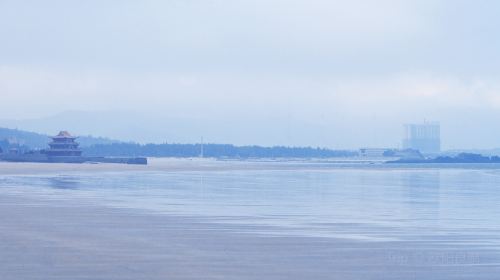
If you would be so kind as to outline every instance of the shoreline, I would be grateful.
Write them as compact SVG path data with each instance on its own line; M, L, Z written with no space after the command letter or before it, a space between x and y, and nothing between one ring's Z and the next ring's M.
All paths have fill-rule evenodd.
M0 176L25 175L60 174L123 172L182 172L225 171L266 170L279 171L308 170L351 169L363 168L369 170L431 169L500 169L500 164L490 163L477 164L473 163L458 164L460 163L446 164L437 163L427 164L415 164L411 163L395 164L396 163L387 164L369 161L364 162L340 161L331 162L315 161L274 161L252 160L220 160L209 158L148 158L149 165L136 165L105 163L92 164L88 163L77 164L75 163L22 163L4 162L0 161Z

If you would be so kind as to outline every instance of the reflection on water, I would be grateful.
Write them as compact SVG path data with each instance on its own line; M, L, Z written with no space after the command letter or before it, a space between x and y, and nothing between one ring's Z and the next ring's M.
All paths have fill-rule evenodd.
M425 220L435 228L439 226L438 221L440 210L440 170L427 170L427 172L409 172L400 174L401 181L400 186L406 186L408 209L410 218L414 220Z
M270 171L256 170L217 172L213 171L181 172L157 172L143 171L96 174L85 173L69 176L13 176L1 178L0 185L4 190L29 195L45 196L52 199L67 200L78 198L78 201L118 207L135 208L170 214L204 217L216 222L270 225L277 234L292 234L357 238L376 240L423 240L447 238L449 242L456 240L497 245L496 237L500 230L500 207L499 203L500 169L434 169L400 168L395 169L360 167L340 169Z
M81 178L77 177L58 176L60 177L53 177L43 178L48 181L47 182L50 187L57 189L68 189L77 190L81 183Z

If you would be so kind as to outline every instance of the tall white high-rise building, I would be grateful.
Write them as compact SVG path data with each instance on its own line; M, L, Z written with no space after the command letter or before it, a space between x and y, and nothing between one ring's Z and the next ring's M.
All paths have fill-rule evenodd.
M432 154L435 153L439 153L441 149L440 134L440 124L435 122L425 122L422 124L404 124L404 134L403 141L402 145L404 149L413 149L418 150L422 153Z

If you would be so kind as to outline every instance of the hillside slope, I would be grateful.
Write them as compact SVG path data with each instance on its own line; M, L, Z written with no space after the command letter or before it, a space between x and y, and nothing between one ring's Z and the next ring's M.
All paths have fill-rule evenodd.
M46 148L50 140L49 136L43 134L32 132L15 129L5 128L0 128L0 141L4 140L9 139L23 146L27 146L33 149L41 149ZM118 143L121 141L118 141L100 137L86 136L79 136L78 141L82 147L88 147L93 145L102 144L107 144Z

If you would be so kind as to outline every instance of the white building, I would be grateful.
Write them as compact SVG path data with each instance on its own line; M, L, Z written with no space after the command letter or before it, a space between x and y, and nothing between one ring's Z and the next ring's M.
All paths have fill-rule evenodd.
M404 134L402 143L403 149L413 149L418 150L422 153L426 154L430 154L439 153L441 149L440 134L440 124L434 122L430 123L425 121L423 124L408 124L404 125Z
M391 149L387 148L360 148L359 151L359 155L362 157L368 157L373 158L380 157L384 157L386 152L389 151L391 151Z

